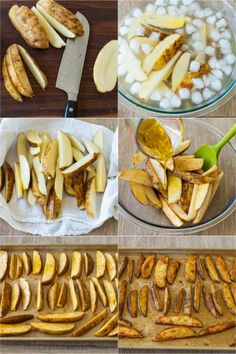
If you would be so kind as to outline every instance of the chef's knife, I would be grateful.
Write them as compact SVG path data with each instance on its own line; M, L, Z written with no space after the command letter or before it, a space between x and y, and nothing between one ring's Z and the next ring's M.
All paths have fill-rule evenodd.
M66 45L61 62L57 78L56 87L66 92L68 96L67 106L65 112L65 117L76 117L77 113L77 101L83 69L86 53L89 36L90 28L89 24L86 18L78 11L75 16L80 20L82 24L84 29L84 33L82 36L78 36L74 39L68 39Z

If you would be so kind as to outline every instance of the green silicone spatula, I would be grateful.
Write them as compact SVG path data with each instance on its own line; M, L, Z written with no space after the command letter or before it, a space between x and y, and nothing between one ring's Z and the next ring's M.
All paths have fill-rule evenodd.
M219 142L215 145L203 145L199 147L195 153L195 157L200 158L204 158L204 161L203 170L206 171L212 167L212 166L217 165L218 161L218 157L220 152L223 147L230 139L236 135L236 124L233 125L233 126Z

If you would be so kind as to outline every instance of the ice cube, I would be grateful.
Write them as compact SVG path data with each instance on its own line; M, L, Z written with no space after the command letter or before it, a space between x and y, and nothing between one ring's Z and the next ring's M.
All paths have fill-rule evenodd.
M160 33L155 32L151 32L150 36L149 37L150 39L154 41L158 41L160 38Z
M210 35L211 38L215 41L219 41L221 37L221 34L217 31L213 31Z
M231 46L231 44L229 40L225 39L220 39L219 44L220 47L223 48L230 48Z
M135 77L130 73L128 73L125 79L125 82L128 83L132 84L135 80Z
M208 17L212 15L213 13L212 9L208 8L207 7L204 11L204 17Z
M193 77L192 81L196 89L203 89L205 86L204 81L200 78L198 78L194 79Z
M227 23L225 19L223 18L221 19L220 20L216 22L216 26L217 28L226 27L227 25Z
M200 27L202 26L203 22L201 19L194 19L192 22L193 25L199 28Z
M200 41L195 41L197 42L193 43L193 47L195 51L199 52L203 50L204 48L204 44Z
M196 91L191 94L191 99L193 103L198 104L202 103L203 99L203 98L200 92Z
M145 34L145 28L140 25L140 26L137 27L136 31L136 35L139 36L144 36Z
M133 84L130 89L130 92L133 94L137 94L139 91L141 87L141 83L137 82L133 83Z
M166 9L163 7L159 7L156 12L157 15L160 16L167 14L166 13Z
M182 0L183 4L183 5L188 6L195 0Z
M150 98L151 100L156 101L161 101L162 97L162 96L159 91L160 90L155 90L152 94Z
M119 33L123 36L124 36L128 33L129 29L129 28L125 26L121 26L123 27L120 27Z
M209 16L206 21L207 21L208 24L213 25L214 25L217 19L216 20L216 16L212 15L213 16Z
M222 72L223 71L225 75L229 76L232 72L233 71L233 67L231 66L225 66L222 68Z
M134 18L127 17L129 18L126 18L124 22L127 27L129 27L133 24L134 20Z
M217 77L217 78L222 80L224 75L223 74L221 70L217 69L213 70L212 71L213 75Z
M162 100L161 98L160 104L160 108L167 109L171 107L171 103L170 102L167 98L163 98Z
M197 61L195 60L191 62L190 65L190 71L193 72L198 72L200 68L201 64Z
M146 7L146 12L155 12L156 10L156 5L154 4L148 4Z
M226 59L227 64L234 64L236 60L236 58L234 54L227 54L225 59Z
M224 16L222 12L217 12L216 15L217 19L220 19Z
M211 90L209 88L205 88L202 93L203 95L204 100L207 100L214 96L215 93Z
M177 108L181 107L182 101L181 103L181 99L176 95L173 95L172 99L171 97L171 105L173 108Z
M179 4L179 0L169 0L170 4L176 6Z
M127 68L126 65L122 65L118 66L118 76L121 77L125 76L127 72Z
M222 34L222 38L227 39L231 39L232 36L229 30L225 30Z
M153 47L146 43L143 43L141 46L141 48L143 52L143 53L147 55L152 51Z
M137 18L141 16L142 15L142 11L138 8L134 10L133 15L133 16Z
M186 23L185 29L187 34L191 35L192 33L196 31L196 27L194 26L190 23L188 23L187 25Z
M130 42L130 47L133 52L137 54L140 52L140 42L138 40L132 39Z
M205 50L205 53L209 56L214 56L215 54L215 48L210 46L207 46Z
M119 54L118 57L118 65L120 65L124 63L125 59L123 55L121 54Z
M201 39L201 34L198 32L196 32L192 34L192 37L193 41L200 41Z
M221 53L225 55L233 53L232 52L232 48L230 47L226 48L220 48L220 51L223 52Z
M166 5L166 1L164 0L156 0L155 3L156 5L161 6L165 6Z
M179 88L178 94L181 99L189 99L190 97L190 90L186 88L181 88L180 90Z
M215 91L220 91L222 88L222 84L221 80L217 79L211 82L211 88Z

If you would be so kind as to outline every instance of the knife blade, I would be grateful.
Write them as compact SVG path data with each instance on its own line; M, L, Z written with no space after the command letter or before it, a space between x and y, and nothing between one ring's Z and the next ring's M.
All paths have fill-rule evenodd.
M74 39L67 39L66 47L64 51L59 69L56 83L56 87L66 92L68 97L67 104L65 111L65 117L76 117L77 111L77 99L79 91L80 85L84 64L86 54L90 31L90 27L88 22L86 18L80 12L76 12L76 17L80 20L82 24L84 29L84 33L82 36L78 36Z

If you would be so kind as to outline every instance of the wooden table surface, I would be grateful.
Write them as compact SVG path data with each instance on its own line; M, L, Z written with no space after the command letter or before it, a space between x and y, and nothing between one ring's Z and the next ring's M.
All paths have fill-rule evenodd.
M215 226L209 228L204 231L197 233L200 235L218 235L219 237L223 235L236 235L236 210L226 219ZM119 220L119 235L157 235L157 232L153 231L141 226L136 225L133 221L128 221L126 217L120 215ZM206 121L226 133L232 126L236 122L236 118L221 119L217 118L213 119L203 118L199 118ZM119 162L120 166L127 166L127 155L120 153L119 156ZM229 170L224 176L230 183L232 176ZM236 137L232 141L236 146ZM236 168L232 166L232 172ZM207 132L203 132L205 133L207 138ZM235 179L235 175L233 178Z
M108 220L99 228L94 230L89 234L96 236L95 235L99 236L104 235L117 235L118 231L118 222L113 218L112 218ZM19 238L17 237L23 235L28 235L28 234L20 232L14 229L7 223L2 219L0 217L0 243L1 241L1 235L11 235L18 236L15 238ZM91 122L91 123L95 124L102 125L113 131L115 131L117 127L117 120L115 119L104 119L92 118L90 119L83 119L83 121ZM2 119L0 117L0 124ZM99 237L96 238L99 239Z
M45 50L31 48L27 45L13 26L8 18L8 9L17 2L10 0L0 0L1 12L1 60L2 60L8 46L14 43L24 46L35 59L48 78L49 84L44 93L29 72L29 76L35 96L31 99L25 98L23 103L16 102L10 97L1 82L1 117L63 117L67 98L65 93L55 87L57 75L62 55L64 49L56 49L52 47ZM98 93L93 82L93 67L96 57L103 46L109 41L117 38L117 0L105 1L94 0L84 1L80 1L60 0L59 2L74 13L80 11L88 20L90 24L90 36L78 101L78 117L91 117L95 116L106 117L117 116L117 97L116 90L110 93L102 94ZM17 3L31 7L35 5L37 1L26 0L22 0Z

